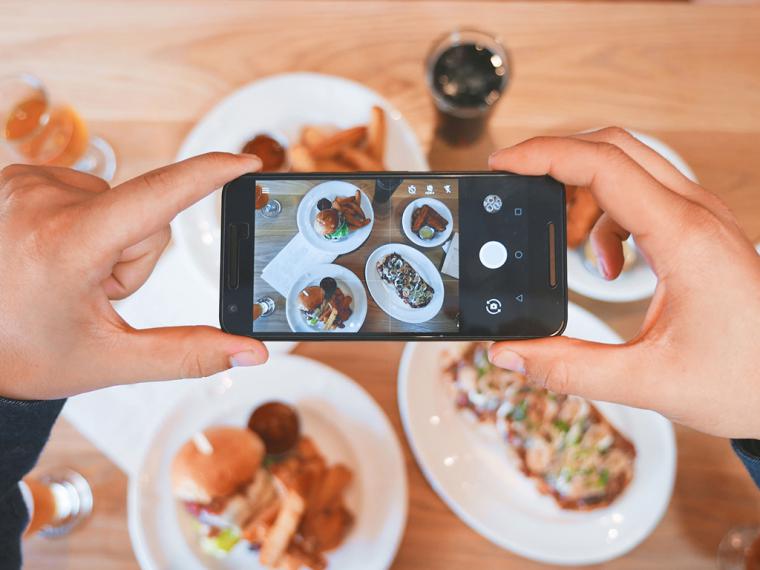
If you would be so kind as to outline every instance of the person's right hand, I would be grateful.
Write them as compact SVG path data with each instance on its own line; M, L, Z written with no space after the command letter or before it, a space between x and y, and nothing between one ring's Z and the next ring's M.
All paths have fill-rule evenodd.
M623 130L614 128L567 138L537 137L494 154L489 161L492 168L530 175L548 174L569 185L589 188L605 213L592 231L591 239L605 277L612 280L620 273L623 261L621 243L631 232L658 278L658 285L639 333L623 345L606 345L562 337L494 343L489 354L494 365L524 372L530 381L554 391L653 409L673 420L711 434L728 437L760 439L760 258L725 205L715 196L679 173L669 162Z

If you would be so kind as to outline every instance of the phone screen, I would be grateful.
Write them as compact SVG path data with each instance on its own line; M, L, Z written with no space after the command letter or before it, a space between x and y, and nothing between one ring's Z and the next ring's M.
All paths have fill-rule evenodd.
M332 179L323 175L255 175L255 200L248 219L253 229L250 270L253 319L249 334L263 338L354 336L365 338L453 338L546 336L562 329L566 305L563 275L550 277L549 250L564 248L564 241L549 244L546 219L556 220L556 230L564 231L564 201L561 186L547 178L496 174L478 176L415 173L399 175L358 175ZM253 176L246 182L249 193ZM549 192L537 191L548 185Z

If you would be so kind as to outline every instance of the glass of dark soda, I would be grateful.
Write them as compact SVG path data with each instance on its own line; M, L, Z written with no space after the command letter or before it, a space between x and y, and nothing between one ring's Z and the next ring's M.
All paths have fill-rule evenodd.
M437 111L436 134L449 144L457 146L473 143L482 135L491 112L509 83L511 71L508 53L498 39L484 32L473 30L456 30L435 41L426 60L426 72L427 80Z

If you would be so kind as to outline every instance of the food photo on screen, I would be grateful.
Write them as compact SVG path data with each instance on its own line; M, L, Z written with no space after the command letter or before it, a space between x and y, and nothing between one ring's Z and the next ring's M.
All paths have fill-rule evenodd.
M411 179L386 177L346 179L262 178L256 181L256 205L278 203L277 214L269 215L259 207L253 215L254 224L254 332L279 333L306 333L421 334L456 333L459 329L459 214L458 181L452 178Z

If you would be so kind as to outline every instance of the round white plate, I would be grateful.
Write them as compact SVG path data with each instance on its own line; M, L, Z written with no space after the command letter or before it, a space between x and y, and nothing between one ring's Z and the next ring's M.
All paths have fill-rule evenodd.
M448 207L441 201L433 198L423 197L411 202L405 209L402 215L402 228L408 239L418 246L427 248L439 246L447 241L453 231L453 217ZM412 225L412 215L414 211L424 205L428 205L446 220L448 224L443 232L437 233L431 240L425 240L421 238L411 229Z
M369 198L354 185L343 181L333 180L316 185L304 195L299 203L296 216L299 231L306 240L315 248L339 255L351 252L361 246L370 235L374 222L374 212ZM368 225L350 232L346 238L338 241L328 240L314 229L314 222L318 213L317 204L320 199L326 198L332 202L335 198L354 196L358 189L360 193L360 205L365 215L371 221Z
M409 343L403 355L399 373L398 396L401 416L410 446L422 471L435 491L454 512L475 531L500 546L525 557L551 564L589 564L598 563L623 555L644 540L657 525L668 506L674 482L676 459L675 439L671 423L653 412L605 403L595 403L601 411L636 447L635 475L627 490L608 507L590 512L572 512L559 510L552 498L538 493L534 483L521 474L507 453L506 447L494 430L479 426L456 411L450 396L440 377L440 353L450 343ZM621 340L613 331L591 314L571 304L566 335L615 344Z
M337 77L313 73L289 73L269 77L243 86L220 102L199 121L183 142L177 156L177 161L209 151L239 152L245 142L261 131L293 143L298 139L301 127L306 124L332 125L345 128L368 122L372 105L378 105L386 111L387 121L386 164L390 171L428 171L429 167L422 148L413 131L399 111L377 93L355 82ZM175 239L204 277L212 292L218 293L219 279L220 223L220 192L215 192L178 215L172 225Z
M349 333L358 332L365 320L367 311L367 298L365 290L359 278L351 271L345 267L335 264L321 264L311 268L294 282L286 298L286 316L290 327L293 332L326 332L311 327L304 319L298 306L298 294L306 287L312 285L318 285L323 278L330 277L335 279L339 288L346 294L353 298L351 306L352 316L344 323L346 328L333 330L328 332Z
M243 543L235 548L229 557L219 560L203 554L197 545L188 516L171 495L169 471L172 459L179 447L197 431L214 424L244 426L251 411L263 402L277 399L294 405L300 413L304 434L311 435L330 462L342 461L354 471L354 479L347 493L347 504L355 515L355 523L343 545L327 554L330 570L385 569L392 563L405 527L407 508L406 473L400 444L384 412L363 389L346 376L324 365L302 357L282 355L259 367L233 369L202 385L189 399L178 402L156 433L137 473L129 482L128 507L130 538L139 563L144 570L256 569L260 568L257 554L249 552Z
M598 274L587 269L583 261L583 256L581 248L567 250L567 275L568 287L572 290L587 297L608 302L629 302L644 299L652 296L655 290L657 282L656 276L641 255L634 266L614 280L610 281L605 280ZM663 142L653 136L629 130L632 135L664 157L686 177L697 182L694 172L677 152Z
M442 278L432 262L421 252L407 245L396 243L391 243L379 247L370 254L365 265L365 278L369 292L376 303L385 313L398 320L409 323L420 323L425 322L435 317L442 308L444 297L444 290ZM376 266L377 262L390 253L397 253L407 261L434 290L434 297L427 306L419 308L411 308L400 299L393 288L380 279Z

